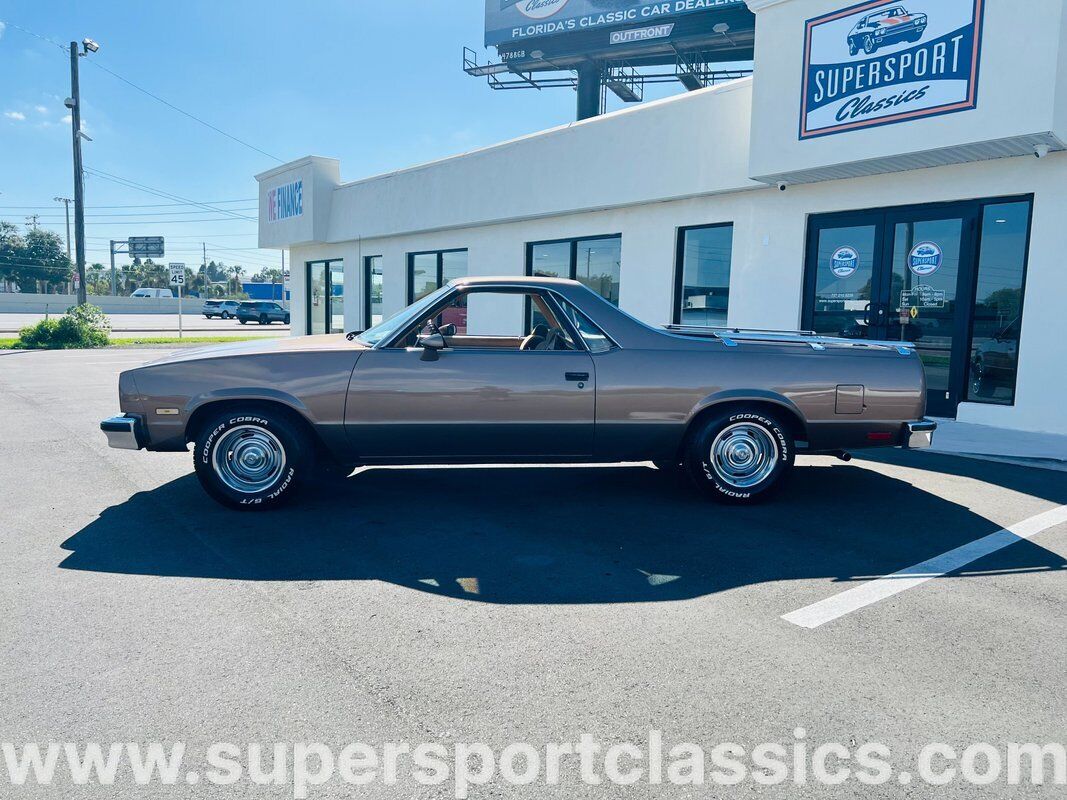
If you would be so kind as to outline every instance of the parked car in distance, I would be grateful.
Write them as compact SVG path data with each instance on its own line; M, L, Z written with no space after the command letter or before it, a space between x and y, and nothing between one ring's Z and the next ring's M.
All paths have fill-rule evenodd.
M970 383L972 394L986 399L995 396L997 388L1011 388L1015 382L1018 348L1021 332L1021 319L1017 318L1006 326L996 331L990 339L983 341L976 347L971 359L970 372Z
M236 317L241 324L245 324L251 321L266 325L276 321L290 324L290 313L279 304L275 302L265 301L246 301L239 304L236 311Z
M683 470L698 488L722 502L744 504L766 498L782 484L798 452L834 454L846 459L848 448L929 447L936 424L925 419L926 385L923 365L913 345L828 338L799 333L652 327L628 315L576 281L536 277L481 277L455 280L366 331L298 337L179 352L157 362L120 373L120 415L100 423L112 447L183 452L192 442L195 471L205 491L225 506L260 510L283 502L322 465L502 463L653 462L663 470ZM449 317L471 320L472 326L442 321Z
M231 300L206 300L203 305L203 315L209 319L216 317L223 319L229 319L236 316L237 310L240 304L239 301Z
M927 27L928 17L923 13L913 14L908 12L904 6L898 5L880 10L860 19L848 35L849 54L856 56L861 49L868 55L874 55L881 47L903 41L916 42L921 39Z
M174 298L173 291L168 288L164 289L158 288L141 288L134 291L130 296L134 298Z

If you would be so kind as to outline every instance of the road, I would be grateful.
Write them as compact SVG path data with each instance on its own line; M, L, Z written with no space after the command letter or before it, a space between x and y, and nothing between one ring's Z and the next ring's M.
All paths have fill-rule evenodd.
M606 743L645 743L654 728L668 743L782 743L793 751L801 728L805 743L883 744L892 751L893 777L882 786L756 785L689 787L587 785L568 767L558 786L475 786L470 797L633 798L658 797L953 798L1054 797L1063 787L972 786L958 781L936 790L902 783L927 743L1064 742L1067 674L1067 524L1057 523L1067 496L1062 473L921 453L893 452L848 463L803 457L788 488L771 504L744 510L713 505L651 466L371 469L306 492L299 503L270 514L242 516L209 502L191 473L191 455L108 450L96 422L116 411L116 375L161 351L104 351L0 354L0 600L5 610L0 632L0 742L185 742L189 761L214 742L435 742L534 743L574 741L583 731ZM879 578L928 561L1041 514L1024 539L959 565L947 577L928 564L902 591L842 602L837 616L812 628L783 618ZM445 797L452 789L421 786L404 777L395 785L346 786L336 780L311 789L308 797ZM25 786L19 797L156 797L161 789L137 788L127 775L116 790ZM292 798L292 786L255 786L245 781L209 796ZM182 780L166 797L206 796Z
M185 331L209 336L238 335L242 336L261 335L287 335L290 329L288 325L273 323L267 326L255 324L240 325L236 320L207 319L200 315L183 314L183 326ZM159 336L178 335L178 314L114 314L110 315L113 333L123 336ZM17 335L21 328L35 323L44 318L44 314L0 313L0 337Z

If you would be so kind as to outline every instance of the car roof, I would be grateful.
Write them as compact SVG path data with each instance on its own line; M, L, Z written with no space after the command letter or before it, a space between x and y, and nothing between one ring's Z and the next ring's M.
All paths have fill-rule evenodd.
M448 285L461 286L499 285L529 287L579 287L583 285L577 281L559 278L536 276L523 276L506 275L502 276L470 276L451 280Z

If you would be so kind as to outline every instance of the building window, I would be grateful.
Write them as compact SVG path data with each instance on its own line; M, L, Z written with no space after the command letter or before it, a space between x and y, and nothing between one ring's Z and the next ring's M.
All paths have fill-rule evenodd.
M674 323L693 326L723 327L727 325L733 230L733 224L728 224L683 228L679 230L676 263Z
M364 328L370 328L383 320L383 272L382 268L383 256L368 256L364 258Z
M982 210L981 229L969 353L967 399L972 402L1013 405L1015 398L1031 211L1031 203L1027 201L987 204Z
M621 274L621 234L606 236L532 243L527 245L527 275L542 277L557 277L577 280L612 303L618 306Z
M454 279L464 277L468 274L468 252L465 248L452 250L408 253L408 303L412 303L444 285Z
M343 260L307 262L307 334L339 333L344 332L344 270Z

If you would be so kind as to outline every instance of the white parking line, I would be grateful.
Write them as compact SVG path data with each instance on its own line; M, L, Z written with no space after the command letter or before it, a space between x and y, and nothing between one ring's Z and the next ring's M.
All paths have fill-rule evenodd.
M1052 509L908 568L863 584L785 615L780 618L802 627L813 629L850 613L956 570L985 556L1021 541L1027 540L1048 529L1067 522L1067 505Z

